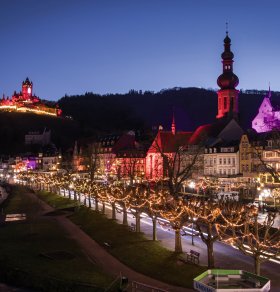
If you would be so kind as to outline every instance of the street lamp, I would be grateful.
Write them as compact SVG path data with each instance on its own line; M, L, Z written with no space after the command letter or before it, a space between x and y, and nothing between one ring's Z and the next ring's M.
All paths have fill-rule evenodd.
M190 220L192 220L192 229L191 233L192 237L192 245L194 245L194 222L198 219L194 217L194 218L189 217Z

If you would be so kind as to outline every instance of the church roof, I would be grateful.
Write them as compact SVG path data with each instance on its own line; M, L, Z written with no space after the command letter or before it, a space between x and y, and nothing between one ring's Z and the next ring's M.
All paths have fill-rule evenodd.
M148 152L159 152L159 147L163 153L173 153L177 151L179 147L187 145L190 137L191 137L192 133L193 132L177 132L174 134L170 131L159 131L157 135Z
M211 124L207 124L199 126L192 135L189 141L189 143L193 145L197 145L202 143L209 146L214 145L222 141L225 143L228 142L240 139L243 133L242 129L235 119L229 120L225 118L223 119L219 119Z
M228 121L224 119L220 119L215 122L211 124L207 124L199 126L194 132L191 137L189 141L190 144L196 145L201 143L204 141L209 140L209 139L218 137L219 133L223 130L228 122Z

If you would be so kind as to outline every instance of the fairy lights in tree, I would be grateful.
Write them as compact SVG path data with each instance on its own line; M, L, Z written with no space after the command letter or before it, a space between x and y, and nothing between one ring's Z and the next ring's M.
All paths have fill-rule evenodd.
M252 208L251 212L243 212L243 220L242 224L236 224L232 218L227 218L230 223L226 235L223 232L224 241L236 246L246 255L251 256L254 260L254 267L256 275L260 275L260 269L261 263L273 258L277 257L280 253L280 228L273 228L274 221L277 214L269 212L262 224L258 223L258 213L257 209L253 210ZM229 231L231 236L231 237L227 239Z
M119 181L112 184L105 184L96 182L89 179L76 177L71 174L62 174L54 173L51 175L46 173L26 172L18 175L19 180L24 180L33 187L37 185L60 190L65 189L71 192L83 193L89 201L87 206L91 207L91 198L95 199L97 205L99 199L102 203L105 211L105 203L108 202L112 205L112 218L116 219L116 210L121 207L123 214L123 224L127 225L127 210L130 209L131 213L135 216L136 224L136 231L140 233L140 221L142 212L146 213L153 219L153 239L156 240L156 223L162 224L165 227L172 228L175 233L175 252L182 252L181 236L180 232L185 225L191 222L196 218L196 227L201 240L206 244L208 255L208 267L214 267L214 257L213 246L215 241L219 239L236 246L243 252L249 256L253 257L255 262L255 273L260 274L260 265L262 262L275 257L280 254L280 230L273 228L275 214L270 213L262 224L258 224L258 209L252 206L250 207L235 201L229 200L208 200L196 198L183 199L178 196L171 196L170 189L159 182L152 187L147 184L143 184L128 185L123 182ZM96 205L94 209L99 210Z

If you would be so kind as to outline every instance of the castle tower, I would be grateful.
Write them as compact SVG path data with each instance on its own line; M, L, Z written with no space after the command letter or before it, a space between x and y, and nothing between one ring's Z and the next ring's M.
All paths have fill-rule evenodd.
M238 118L238 95L239 91L236 88L239 82L238 78L233 72L233 62L234 54L232 53L230 48L231 44L231 40L228 35L228 30L226 36L224 40L224 52L221 54L223 67L223 73L218 77L217 82L218 86L221 88L218 92L218 112L216 118L219 119L224 117L233 118Z
M22 82L22 94L24 99L30 99L30 98L32 95L32 91L33 83L29 81L29 80L28 76L25 81Z

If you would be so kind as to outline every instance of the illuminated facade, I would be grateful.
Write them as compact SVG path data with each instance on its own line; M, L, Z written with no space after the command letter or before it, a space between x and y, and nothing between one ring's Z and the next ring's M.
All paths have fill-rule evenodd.
M131 184L136 181L141 181L145 176L146 151L145 153L144 149L139 148L137 148L128 149L123 149L119 151L116 153L116 157L113 168L113 173L119 180L123 179L129 181Z
M209 147L205 149L204 160L204 174L210 176L228 177L233 176L239 174L239 154L238 147L233 145L228 146L225 144L223 145L217 145L214 147Z
M148 150L146 158L146 179L151 180L156 180L161 179L167 176L167 165L164 164L163 156L167 157L172 160L175 156L176 152L178 154L180 150L183 147L187 146L190 138L193 132L177 132L176 129L174 114L173 116L171 128L171 131L164 131L161 126L160 126L157 134L152 144Z
M40 98L33 94L33 84L27 77L26 80L22 82L22 91L19 93L15 92L11 98L3 96L3 97L0 101L0 111L8 111L27 112L31 113L48 115L55 116L60 116L62 113L60 109L56 107L51 107L43 103Z
M252 124L252 128L256 130L258 133L267 132L277 129L278 131L280 128L280 104L273 100L272 101L271 95L270 88L268 94L264 97L263 101L259 108L259 110L257 116L253 119Z
M97 177L102 178L111 178L131 181L144 179L145 173L145 162L146 152L143 146L138 143L135 138L135 133L132 131L126 132L128 133L107 135L99 137L96 141L89 143L87 149L91 148L93 151L82 151L83 147L81 146L79 148L76 141L73 153L73 160L72 162L73 170L78 172L89 171L90 165L90 159L92 159Z

